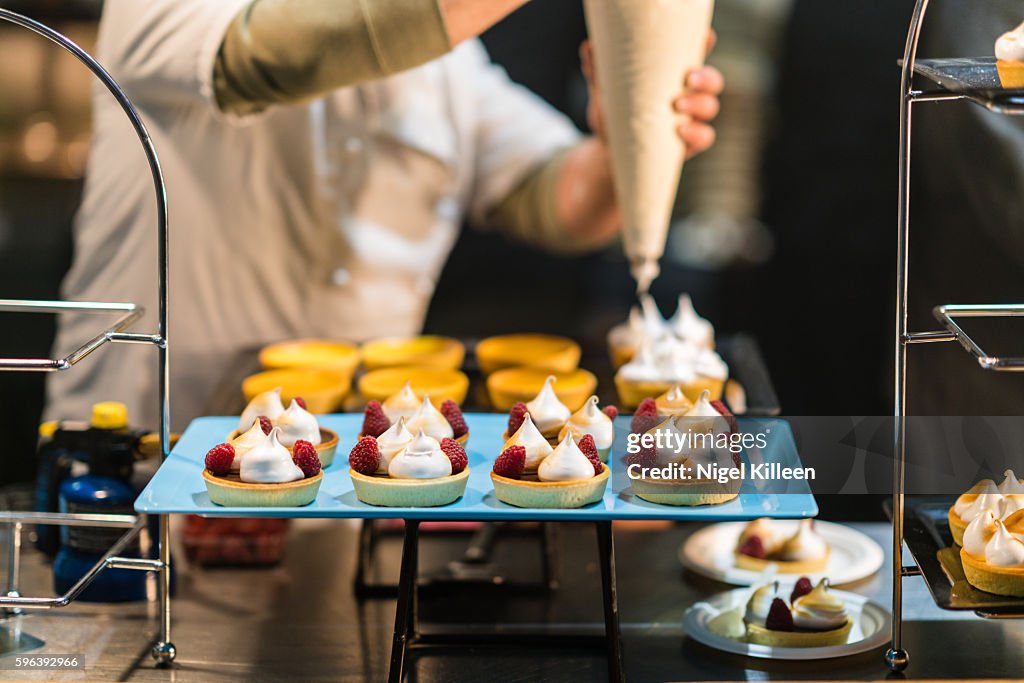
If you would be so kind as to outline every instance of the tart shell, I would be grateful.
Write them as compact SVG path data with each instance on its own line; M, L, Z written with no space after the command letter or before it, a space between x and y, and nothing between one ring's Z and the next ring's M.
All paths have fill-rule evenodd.
M554 509L578 508L602 500L610 475L610 468L603 464L602 472L590 479L559 482L548 482L512 479L490 472L496 497L503 502L516 507Z
M617 374L615 378L615 383L621 405L627 409L635 409L644 398L662 395L678 384L674 382L633 381L623 378ZM693 382L678 385L691 403L696 403L703 391L707 389L710 393L710 400L720 400L724 391L725 381L706 377L699 377Z
M670 480L631 478L632 490L637 497L652 503L677 506L693 506L722 504L737 498L742 481L738 479L731 479L725 483L721 483L716 480Z
M468 467L458 474L430 479L402 479L383 476L368 476L353 470L349 470L356 496L361 502L382 507L434 507L447 505L456 501L464 494L468 480L470 468Z
M998 595L1016 597L1024 597L1024 567L998 567L970 555L961 547L960 556L966 579L971 585L980 590Z
M1003 60L997 60L996 65L1002 87L1007 88L1020 88L1024 87L1024 62Z
M779 647L796 648L832 646L845 644L848 640L853 623L851 619L847 618L846 623L840 628L823 631L783 631L771 630L757 624L746 622L746 640L750 643L772 647Z
M827 549L823 557L811 560L794 561L763 559L750 556L734 551L735 564L737 568L761 572L770 565L774 565L779 573L788 574L812 574L824 571L827 566L831 551Z
M210 499L215 504L227 507L299 507L307 505L315 500L323 478L322 470L312 477L285 483L253 483L238 481L214 475L205 468L202 473Z
M948 523L951 534L955 543L959 546L963 546L963 537L968 525L956 513L953 507L950 507L948 511Z

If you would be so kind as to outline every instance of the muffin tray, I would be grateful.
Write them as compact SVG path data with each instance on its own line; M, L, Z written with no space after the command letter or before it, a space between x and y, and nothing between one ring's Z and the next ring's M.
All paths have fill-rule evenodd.
M356 498L348 471L347 455L361 429L362 414L341 414L321 417L321 425L339 433L339 447L333 463L327 468L318 496L312 504L299 508L220 507L210 502L202 476L204 455L213 446L224 441L228 433L237 426L237 417L204 417L193 421L135 503L136 511L153 514L193 514L212 517L395 518L415 520L591 521L612 520L740 520L766 516L781 518L813 517L819 511L806 480L772 481L745 481L738 498L720 506L680 507L653 504L633 496L624 461L630 417L616 419L617 436L610 459L612 476L602 501L580 509L525 509L508 505L494 498L490 469L502 445L507 415L466 413L470 434L467 450L471 470L465 495L453 504L436 508L379 507L363 503ZM747 451L742 455L748 463L778 463L784 467L802 466L789 424L778 418L740 418L741 430L766 434L766 448Z
M976 589L967 582L960 557L959 548L954 542L948 527L947 512L956 500L956 496L906 496L905 541L916 560L930 592L938 607L945 609L973 611L984 617L1003 618L1024 615L1024 599L995 595Z

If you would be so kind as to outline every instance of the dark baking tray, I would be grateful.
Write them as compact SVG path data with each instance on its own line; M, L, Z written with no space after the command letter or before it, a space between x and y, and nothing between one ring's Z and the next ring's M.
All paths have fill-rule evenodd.
M1024 114L1024 89L1011 89L1002 87L994 57L970 58L921 59L915 62L915 72L937 84L949 92L960 94L989 109L1009 114Z
M905 542L917 562L934 601L941 608L951 610L975 611L982 617L1006 618L1012 616L1024 616L1024 599L999 596L975 589L966 581L959 553L959 546L955 545L948 527L947 512L957 498L950 496L906 496Z

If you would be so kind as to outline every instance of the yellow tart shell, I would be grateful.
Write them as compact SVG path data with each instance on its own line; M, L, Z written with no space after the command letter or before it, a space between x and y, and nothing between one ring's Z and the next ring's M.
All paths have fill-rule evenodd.
M550 482L510 479L491 472L491 477L494 487L496 497L507 504L523 508L565 509L582 507L600 501L604 494L611 472L607 465L603 465L602 472L590 479L560 482Z
M336 370L344 373L351 379L360 361L360 351L355 345L340 341L321 339L302 339L283 342L264 347L259 354L260 365L267 370L290 368L299 368Z
M215 504L227 507L299 507L307 505L315 500L323 478L322 470L312 477L296 481L283 483L251 483L232 480L215 476L205 468L202 473L210 499Z
M403 479L384 476L368 476L350 469L349 471L357 498L367 504L386 507L435 507L451 504L464 495L470 470L469 466L459 474L429 479Z
M368 371L358 379L358 390L365 401L376 400L382 402L399 391L408 380L418 399L428 395L436 406L449 399L460 405L464 402L469 386L469 378L459 370L418 366L395 366Z
M615 383L621 405L628 410L635 409L644 398L660 396L674 387L677 382L651 382L647 381L639 382L626 379L616 374ZM696 403L703 391L707 389L710 393L710 400L720 400L724 391L725 381L704 377L698 377L694 382L685 384L679 383L680 388L691 403Z
M486 382L488 392L493 408L498 411L509 411L516 402L528 402L534 399L543 387L547 377L553 374L557 379L551 387L559 400L573 412L579 409L597 389L597 378L587 370L576 369L566 373L553 373L547 370L520 367L501 369L489 375Z
M434 368L456 370L460 368L464 360L465 346L454 338L440 336L426 335L424 336L399 338L399 337L377 339L364 344L361 350L363 362L368 370L398 366L426 366Z
M803 648L810 647L825 647L845 644L848 640L853 623L848 617L845 625L839 628L825 631L782 631L770 630L757 624L746 622L746 640L750 643L772 647Z
M791 561L755 558L738 552L734 552L735 564L737 568L761 572L770 565L774 565L779 573L788 574L797 574L816 573L826 570L831 550L827 548L824 557L811 560Z
M684 506L717 505L730 501L737 497L742 483L741 479L730 479L725 483L721 483L716 480L673 480L630 478L633 493L638 497L649 502L665 505Z
M301 397L305 400L309 413L324 414L336 411L341 405L351 388L351 372L334 369L284 368L256 373L245 378L242 382L242 391L247 401L251 401L258 394L281 387L281 397L286 406L294 397Z
M481 372L486 375L503 368L516 367L530 367L549 373L569 373L578 368L581 354L581 350L578 344L570 339L554 335L534 334L511 334L491 337L481 340L477 345L475 352Z
M980 590L998 595L1016 597L1024 597L1024 567L997 567L968 554L965 550L961 548L960 556L965 576L968 582L974 587Z
M1007 88L1024 88L1024 62L1016 61L997 60L996 64L1002 87Z

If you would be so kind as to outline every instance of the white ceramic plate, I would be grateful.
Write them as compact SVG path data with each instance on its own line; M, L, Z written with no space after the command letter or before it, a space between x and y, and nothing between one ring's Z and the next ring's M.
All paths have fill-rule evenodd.
M684 567L715 580L734 585L747 586L762 582L762 573L735 567L733 551L746 522L726 522L707 526L688 537L679 550L679 558ZM816 520L815 529L830 546L831 550L828 564L824 572L808 575L815 584L821 577L828 577L832 586L853 582L870 576L880 569L884 561L884 552L876 542L861 532L844 525ZM783 535L796 532L800 520L773 520ZM795 582L799 575L778 573L776 577L782 581Z
M834 646L799 648L785 648L751 644L712 633L707 626L708 622L722 612L745 604L751 593L750 588L741 588L718 594L689 608L683 616L683 628L690 637L707 646L730 653L757 658L791 660L816 660L843 657L870 651L887 644L890 639L890 614L886 609L860 595L833 589L834 594L844 600L848 614L854 623L847 644ZM785 590L791 590L791 584Z

